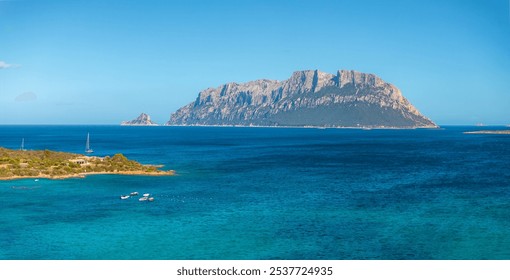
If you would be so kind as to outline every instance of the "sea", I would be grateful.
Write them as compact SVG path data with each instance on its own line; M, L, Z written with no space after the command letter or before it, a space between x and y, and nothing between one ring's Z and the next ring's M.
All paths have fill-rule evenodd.
M0 146L18 150L23 139L26 150L46 149L76 153L84 153L87 132L95 156L111 156L118 153L145 164L159 164L176 171L176 175L163 177L110 175L98 175L63 180L35 179L0 181L0 259L7 260L270 260L389 260L510 259L510 135L475 135L462 133L481 129L477 127L446 126L438 129L385 130L289 128L74 126L0 126ZM154 202L139 202L136 196L122 201L120 196L135 192L152 194ZM483 129L503 129L503 127L484 127Z

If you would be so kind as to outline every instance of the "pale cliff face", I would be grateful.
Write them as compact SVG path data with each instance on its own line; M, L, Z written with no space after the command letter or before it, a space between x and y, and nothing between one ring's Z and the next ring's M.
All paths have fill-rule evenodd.
M217 88L210 88L200 92L196 101L180 109L172 115L170 121L166 124L175 125L246 125L295 126L368 127L436 127L434 123L419 113L417 109L404 98L399 89L374 75L352 71L340 70L335 75L318 71L319 70L295 71L290 78L284 81L264 80L257 80L242 84L232 83L226 84Z

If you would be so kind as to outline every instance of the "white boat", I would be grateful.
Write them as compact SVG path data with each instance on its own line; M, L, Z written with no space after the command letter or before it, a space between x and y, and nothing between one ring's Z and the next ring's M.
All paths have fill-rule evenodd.
M143 193L143 197L148 197L151 195L149 193L145 193L144 195Z
M136 196L140 193L136 192L132 192L131 191L130 196Z
M33 180L36 182L37 182L40 180L38 179Z
M153 202L154 201L154 197L149 197L148 200L149 202Z
M139 198L139 201L147 201L148 199L148 197L143 197Z
M121 198L120 199L124 200L130 198L130 196L128 195L123 195L119 197Z
M87 137L85 151L85 153L90 154L88 153L93 153L93 151L90 147L90 137L88 132Z

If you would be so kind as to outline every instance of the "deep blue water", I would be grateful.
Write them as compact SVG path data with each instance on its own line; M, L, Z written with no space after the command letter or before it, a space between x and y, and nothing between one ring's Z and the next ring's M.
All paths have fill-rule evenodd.
M0 146L17 149L24 137L26 149L46 149L83 153L87 131L91 133L91 146L99 156L121 153L143 163L164 164L166 169L175 169L178 176L160 177L96 175L84 179L0 181L0 259L510 259L510 135L464 135L463 131L478 129L473 127L448 127L436 130L376 130L176 127L64 126L0 126ZM136 199L120 200L119 196L133 191L152 193L157 201L150 203L140 202Z

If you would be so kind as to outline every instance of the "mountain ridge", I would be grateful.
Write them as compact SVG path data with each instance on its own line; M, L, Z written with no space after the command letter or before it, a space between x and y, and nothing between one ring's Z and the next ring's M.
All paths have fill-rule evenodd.
M200 92L197 98L192 102L173 113L166 125L246 126L346 127L393 128L401 128L438 127L435 123L423 115L403 96L398 88L375 75L349 70L338 70L335 75L317 70L294 71L289 79L282 81L262 79L241 83L230 82L215 88L208 88Z

